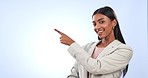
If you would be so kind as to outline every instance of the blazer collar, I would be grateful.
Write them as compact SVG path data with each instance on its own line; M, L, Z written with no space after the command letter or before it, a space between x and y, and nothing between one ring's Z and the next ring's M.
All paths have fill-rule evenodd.
M117 40L113 40L115 41L112 41L109 45L105 47L103 51L100 53L98 57L104 56L104 54L106 54L107 52L107 54L112 52L112 50L113 52L115 48L116 50L117 45L121 44L121 42ZM98 42L94 43L91 47L88 52L90 55L91 56L94 51L96 46L98 45L96 44L98 44L102 41L99 40Z
M122 43L121 42L117 40L114 40L114 41L109 44L109 45L105 47L103 51L99 54L98 58L99 58L112 53L116 48L117 50L118 45Z

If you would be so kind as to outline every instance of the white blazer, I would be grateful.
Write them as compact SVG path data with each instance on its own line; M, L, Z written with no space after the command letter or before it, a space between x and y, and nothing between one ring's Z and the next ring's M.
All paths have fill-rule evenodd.
M76 42L72 43L68 49L68 51L76 60L75 64L74 65L71 70L71 74L67 77L70 78L87 78L87 72L89 72L89 78L120 78L123 70L124 70L126 66L129 62L133 54L132 49L126 45L117 40L115 40L109 44L99 55L96 59L93 59L91 56L96 46L99 42L95 42L89 43L82 47L78 44Z

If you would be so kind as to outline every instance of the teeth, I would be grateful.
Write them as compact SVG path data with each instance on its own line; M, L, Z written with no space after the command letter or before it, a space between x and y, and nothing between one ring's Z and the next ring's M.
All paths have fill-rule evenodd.
M103 32L105 30L95 30L98 32Z
M102 33L104 31L99 31L97 32Z
M105 31L104 29L99 30L98 28L96 31L96 32L101 33Z

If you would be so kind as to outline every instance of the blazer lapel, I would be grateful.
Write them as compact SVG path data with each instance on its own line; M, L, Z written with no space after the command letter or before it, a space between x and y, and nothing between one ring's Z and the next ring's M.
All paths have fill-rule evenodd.
M95 43L91 46L90 47L89 51L88 49L88 54L91 56L94 51L97 44L101 42L99 41Z
M117 50L117 44L118 46L121 42L117 40L115 40L112 42L106 47L104 49L99 55L97 58L100 58L106 55L112 53L116 48Z

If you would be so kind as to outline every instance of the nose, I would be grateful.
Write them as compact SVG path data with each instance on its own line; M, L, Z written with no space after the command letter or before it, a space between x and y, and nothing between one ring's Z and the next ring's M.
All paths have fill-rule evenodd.
M97 23L94 27L94 31L97 32L99 32L97 31L101 28L100 27Z
M96 29L100 29L100 25L97 24L93 27Z

